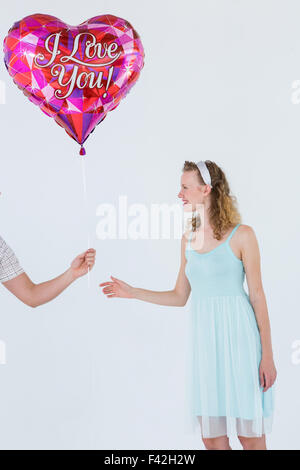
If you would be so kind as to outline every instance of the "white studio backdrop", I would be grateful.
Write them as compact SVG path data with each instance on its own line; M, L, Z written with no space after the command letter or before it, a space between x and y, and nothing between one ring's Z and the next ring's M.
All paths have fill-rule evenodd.
M168 290L174 287L180 263L180 239L123 239L101 240L97 237L97 209L102 203L114 204L117 211L119 196L126 196L129 204L181 204L177 197L184 160L212 159L222 167L237 198L244 223L254 228L261 251L262 275L271 324L274 356L278 374L273 433L266 438L269 449L300 449L299 434L300 405L299 401L300 369L296 348L300 337L300 320L298 302L299 258L299 211L300 105L292 98L294 82L300 78L300 4L296 1L253 0L121 1L50 2L9 0L1 3L1 43L14 22L34 12L51 14L70 24L78 24L92 16L108 13L127 19L140 35L145 51L145 65L136 84L118 108L108 115L86 142L87 215L85 211L79 146L58 126L27 99L13 82L1 59L0 78L6 96L1 105L0 233L16 253L24 269L35 283L45 281L65 271L74 257L87 248L87 231L98 257L88 285L87 277L81 278L51 303L32 309L21 303L2 286L0 304L0 339L5 346L6 363L0 365L0 449L204 449L200 435L191 436L184 433L184 389L187 316L190 305L180 308L165 307L127 299L107 299L98 286L112 275L136 286L156 290ZM233 447L240 450L240 443L234 438Z

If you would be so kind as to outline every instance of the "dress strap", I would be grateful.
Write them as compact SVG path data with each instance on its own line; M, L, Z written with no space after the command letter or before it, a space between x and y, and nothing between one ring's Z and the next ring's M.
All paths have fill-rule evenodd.
M226 241L228 244L230 240L233 235L237 229L241 224L239 222L234 228L227 239L226 240Z

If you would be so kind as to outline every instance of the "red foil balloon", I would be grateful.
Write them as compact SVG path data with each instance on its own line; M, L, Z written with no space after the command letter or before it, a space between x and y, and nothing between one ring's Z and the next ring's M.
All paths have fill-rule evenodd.
M12 26L4 40L4 59L7 70L17 85L32 102L40 107L42 111L55 120L74 139L82 145L93 130L106 116L108 112L116 108L137 80L144 63L144 50L139 36L130 24L125 20L112 15L97 16L82 23L78 26L71 26L50 15L36 14L25 17Z

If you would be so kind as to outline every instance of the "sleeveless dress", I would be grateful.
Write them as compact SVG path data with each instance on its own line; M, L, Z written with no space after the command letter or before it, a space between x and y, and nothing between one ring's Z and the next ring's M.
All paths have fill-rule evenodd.
M225 241L207 253L199 253L191 247L191 231L186 247L186 265L185 272L191 287L191 303L188 345L189 349L188 404L189 421L193 431L200 425L203 438L211 438L224 435L237 435L249 437L258 437L271 431L273 418L275 383L265 393L259 382L259 367L262 350L260 336L255 314L248 295L243 286L245 275L243 262L234 254L229 243L234 233L241 224L237 224Z

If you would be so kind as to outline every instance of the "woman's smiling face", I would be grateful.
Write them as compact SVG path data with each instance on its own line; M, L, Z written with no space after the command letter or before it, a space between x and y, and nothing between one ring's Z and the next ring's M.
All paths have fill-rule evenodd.
M198 179L197 171L186 171L182 173L181 182L181 189L179 193L178 192L178 197L182 199L185 211L195 211L198 204L203 204L205 196L210 192L207 185L201 185Z

